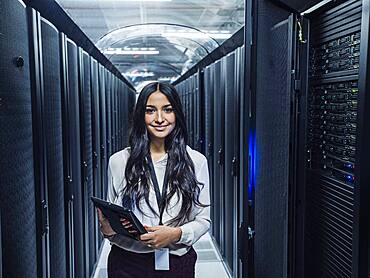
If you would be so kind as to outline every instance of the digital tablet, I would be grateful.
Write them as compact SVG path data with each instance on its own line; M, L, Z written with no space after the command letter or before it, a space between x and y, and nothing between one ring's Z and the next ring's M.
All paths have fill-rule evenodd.
M112 228L116 233L131 237L135 239L137 238L135 236L143 234L147 232L142 224L131 210L111 203L95 197L90 197L96 207L100 208L104 215L108 220ZM122 218L127 219L133 225L128 229L132 230L136 230L137 234L134 235L128 232L123 226L120 220Z

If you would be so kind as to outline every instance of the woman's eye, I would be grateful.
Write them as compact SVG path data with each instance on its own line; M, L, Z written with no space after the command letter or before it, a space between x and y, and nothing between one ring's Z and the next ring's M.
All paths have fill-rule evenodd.
M171 107L166 107L168 108L164 108L163 111L166 113L171 113L175 110Z
M145 112L148 114L152 114L155 113L155 109L151 108L146 108Z

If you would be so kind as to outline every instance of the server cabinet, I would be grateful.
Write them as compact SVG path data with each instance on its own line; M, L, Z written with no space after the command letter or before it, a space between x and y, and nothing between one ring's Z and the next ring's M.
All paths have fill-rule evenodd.
M228 55L221 60L222 72L225 81L224 102L224 106L220 108L224 110L224 124L225 128L223 129L224 137L224 164L225 162L224 171L224 212L225 216L224 227L225 235L224 239L227 244L225 244L225 255L226 261L232 273L235 271L236 255L234 243L236 243L237 222L235 217L237 212L237 200L234 195L235 189L234 179L236 162L236 146L234 141L238 136L238 119L239 115L236 114L235 99L237 96L235 88L235 52Z
M100 153L101 163L100 161L101 167L101 191L102 197L105 201L106 197L107 173L108 160L107 147L107 123L106 118L107 120L106 113L106 72L103 66L99 64L99 92L100 112L99 116L100 124Z
M3 276L3 270L2 263L3 265L2 260L3 260L2 257L2 238L1 223L2 223L1 218L1 210L0 213L0 278L4 277Z
M195 93L196 88L195 75L194 75L189 78L189 95L190 101L189 99L190 113L191 132L192 144L192 148L196 149L197 145L196 147L196 97Z
M93 179L92 156L92 130L91 107L91 90L90 67L90 56L83 50L79 47L79 86L80 108L80 123L81 155L81 163L82 179L81 183L82 189L83 216L84 228L84 236L85 268L87 277L91 273L94 261L93 260L93 256L95 248L94 245L94 233L93 228L95 210L91 201L90 198L93 194Z
M72 178L71 155L70 147L71 145L71 140L69 108L69 99L68 76L68 53L66 40L66 36L61 32L59 37L60 45L60 55L61 89L62 111L62 125L63 147L64 188L65 221L66 229L65 227L66 257L66 277L74 277L74 251L73 228L73 208L72 199L73 201L72 192Z
M77 47L75 43L62 34L61 36L62 70L62 104L63 120L63 135L65 186L65 198L66 232L66 239L67 253L66 257L67 263L67 277L84 277L83 227L82 206L81 171L80 144L80 128L79 105L78 68Z
M116 120L116 91L117 81L115 76L113 75L112 74L111 84L112 88L111 93L111 118L112 132L111 136L112 146L112 154L116 152L116 143L117 138L116 133L117 133Z
M69 146L70 167L70 190L67 199L69 203L68 208L72 210L73 226L73 232L71 232L70 238L73 239L73 256L73 275L70 277L86 277L84 245L84 237L83 198L82 174L81 159L81 131L80 116L79 79L78 47L73 41L67 38L66 41L66 54L67 58L66 65L67 69L66 76L68 80L67 89L67 95L64 99L68 99L68 108L67 112L69 116L69 129L68 129L70 142Z
M246 58L246 52L248 48L242 47L236 50L235 75L235 84L236 96L234 100L235 112L239 116L237 124L239 130L238 135L234 140L236 148L236 157L233 168L234 174L234 181L236 182L234 195L236 199L236 208L237 238L238 239L234 242L237 256L235 267L235 277L249 277L248 271L253 263L253 258L247 254L254 251L250 247L251 238L253 234L251 230L250 208L249 193L253 177L253 160L254 162L252 135L250 131L252 114L250 110L250 91L248 90L250 77L249 72L245 72Z
M60 53L59 31L49 22L41 17L41 43L43 75L44 99L44 115L46 142L47 184L49 226L48 224L50 256L50 266L49 275L52 277L66 277L66 250L65 231L64 190L63 158L62 117L61 90L60 63L61 62Z
M123 85L120 81L119 83L118 96L118 108L117 112L118 126L118 150L121 150L122 148L122 130L123 112L122 114L123 106L123 93L124 93L123 89Z
M109 158L112 153L111 131L111 73L108 71L106 71L106 79L105 83L106 91L105 89L106 95L105 94L106 100L106 114L107 124L106 128L107 134L107 158L109 161Z
M31 105L37 96L35 88L31 89L30 82L35 73L30 74L31 69L36 66L30 63L30 56L35 54L29 51L29 40L33 43L33 35L28 33L27 24L27 17L25 5L19 1L2 1L0 11L1 22L0 27L0 118L0 177L1 191L0 196L1 226L1 265L3 277L42 277L39 269L42 264L37 261L37 253L41 251L41 235L35 231L42 228L35 223L40 219L39 210L36 215L36 206L41 207L41 199L35 195L42 170L34 171L34 167L41 167L42 163L38 164L38 148L42 146L34 141L33 136L33 118L37 116Z
M255 119L254 142L255 154L255 177L253 195L255 237L254 238L254 277L288 277L288 211L290 192L289 184L292 151L290 148L295 137L291 135L291 112L294 94L291 87L293 27L293 17L289 17L290 13L266 1L257 1L257 17L258 23L255 30L257 35L256 48L256 54Z
M204 80L204 71L199 69L198 74L198 94L197 92L198 99L197 103L198 115L198 150L202 153L206 155L207 149L206 151L205 140L205 101Z
M369 105L366 91L369 83L368 65L369 15L369 1L341 1L333 5L328 5L308 16L308 35L305 52L307 71L307 80L304 84L307 93L306 120L305 193L305 224L304 228L305 258L304 267L306 277L316 276L335 277L368 277L369 239L369 209L368 205L369 191L368 186L370 178L369 173L369 130L365 119L369 109Z
M99 90L98 67L98 63L95 59L91 58L90 63L91 92L91 112L92 140L92 160L93 178L93 182L92 195L101 198L100 182L101 178L100 151L100 122L99 117L100 113L99 96ZM92 205L92 221L91 223L93 236L91 240L93 240L95 249L92 254L90 254L92 263L96 261L99 248L99 238L100 232L98 224L98 220L92 203L90 202L91 207Z
M214 203L214 178L213 167L214 163L213 144L213 105L214 101L213 96L214 96L213 91L214 91L213 67L209 66L204 69L204 82L204 109L204 126L205 124L204 132L205 130L204 136L205 154L207 158L209 166L209 171L211 188L210 192L211 204L215 204ZM211 207L212 230L212 234L217 238L215 234L216 227L216 217L215 206L213 205Z
M202 148L201 141L201 119L200 117L201 109L200 105L203 94L201 92L200 87L201 73L199 72L194 75L194 113L195 119L194 128L195 132L194 137L195 145L195 149L201 152L201 146Z
M50 258L48 226L48 203L47 180L47 166L46 162L47 158L46 145L45 122L45 110L44 112L45 95L43 77L42 47L41 44L41 18L39 13L28 7L28 19L30 46L30 65L32 96L32 116L33 127L35 180L36 214L36 227L37 249L37 273L38 277L49 277L50 267Z
M214 102L213 107L214 111L213 126L214 134L213 141L215 146L214 151L214 198L215 216L218 220L217 230L214 231L219 234L216 239L219 244L221 254L225 255L225 223L224 183L224 132L225 128L224 117L224 80L221 76L221 62L217 61L214 65Z
M123 112L122 119L122 124L121 128L122 134L122 145L121 149L125 148L128 144L128 137L129 123L128 119L129 115L129 96L130 92L128 88L125 85L124 87L123 95L122 112Z

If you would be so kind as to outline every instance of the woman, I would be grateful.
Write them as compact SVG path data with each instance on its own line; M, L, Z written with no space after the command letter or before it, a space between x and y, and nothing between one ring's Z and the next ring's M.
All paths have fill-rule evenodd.
M154 82L144 87L138 98L133 117L133 126L130 133L129 142L129 147L112 155L109 160L108 173L108 201L120 205L131 208L148 232L135 239L115 233L99 209L98 211L101 231L113 244L108 259L108 277L182 277L187 278L194 277L194 269L197 256L192 246L210 227L209 177L207 160L203 155L187 146L187 130L179 96L173 86L169 84ZM130 230L131 224L126 220L122 219L122 224Z

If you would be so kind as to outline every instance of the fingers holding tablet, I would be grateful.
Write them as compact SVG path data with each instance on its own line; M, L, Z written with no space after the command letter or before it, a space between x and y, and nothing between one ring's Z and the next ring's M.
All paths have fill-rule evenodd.
M116 233L112 228L108 220L104 215L101 210L102 209L96 208L98 216L99 223L100 229L103 234L103 235L107 236L111 236L116 234Z
M120 220L124 228L130 233L136 235L134 234L138 234L138 231L136 229L132 228L133 226L133 225L130 221L125 218L121 218ZM132 229L130 229L131 227Z

